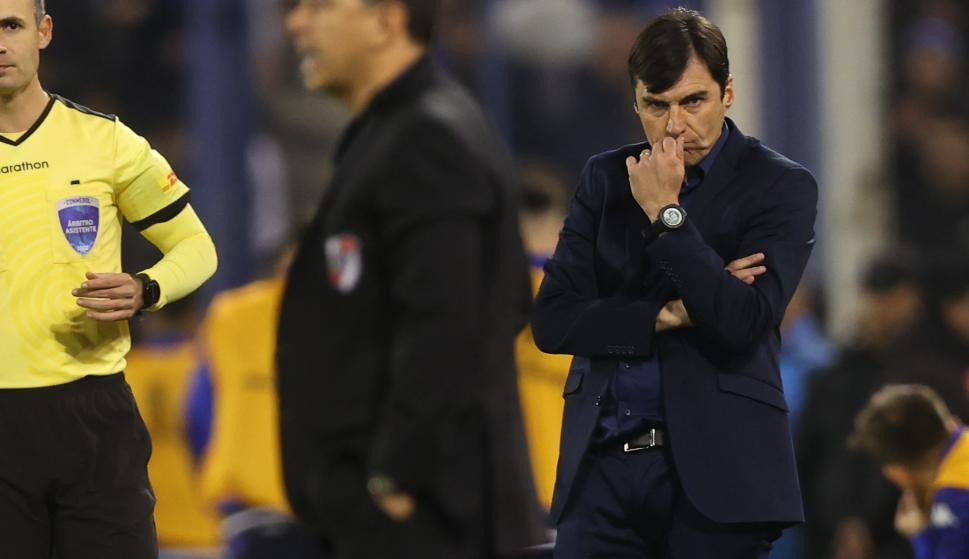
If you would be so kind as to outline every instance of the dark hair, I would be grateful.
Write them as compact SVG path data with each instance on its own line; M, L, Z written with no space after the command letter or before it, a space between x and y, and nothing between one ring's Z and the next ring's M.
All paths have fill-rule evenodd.
M398 0L407 8L408 16L408 32L414 40L423 45L429 45L435 37L442 4L442 0ZM386 0L367 0L372 3Z
M36 21L39 25L45 14L45 0L34 0L35 17Z
M896 464L906 466L918 465L928 458L929 452L945 444L949 436L948 424L952 417L945 404L935 391L925 385L889 385L876 392L855 419L853 431L849 438L849 446L868 452L883 464Z
M918 262L914 253L904 249L900 249L878 255L868 263L862 274L861 283L863 290L870 292L882 293L893 290L904 285L919 287Z
M634 89L638 80L642 81L650 92L661 93L673 86L683 74L692 55L696 55L707 67L713 78L719 85L723 96L729 75L729 64L726 41L719 28L698 12L679 6L651 20L639 34L631 49L628 61L629 76Z
M567 202L567 187L560 171L552 165L539 160L525 161L520 168L521 198L523 216L537 216L550 211L563 214L566 212Z

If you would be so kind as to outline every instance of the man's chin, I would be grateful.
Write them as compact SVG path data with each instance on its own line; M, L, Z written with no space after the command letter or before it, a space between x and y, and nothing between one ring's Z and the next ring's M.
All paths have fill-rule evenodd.
M698 165L702 161L709 151L709 150L696 151L692 150L686 150L684 153L684 161L686 167L690 167Z

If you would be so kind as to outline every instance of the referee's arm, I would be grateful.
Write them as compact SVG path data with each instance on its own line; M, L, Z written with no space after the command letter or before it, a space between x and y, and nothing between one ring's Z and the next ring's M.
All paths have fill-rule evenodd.
M217 256L214 243L186 198L180 209L167 209L171 213L176 213L171 219L142 221L134 224L148 240L161 250L163 257L158 263L140 273L158 283L157 301L147 305L144 299L142 279L126 273L106 273L88 272L85 280L72 294L78 298L78 305L87 309L89 318L109 321L129 319L142 308L153 311L192 292L213 275L217 267Z

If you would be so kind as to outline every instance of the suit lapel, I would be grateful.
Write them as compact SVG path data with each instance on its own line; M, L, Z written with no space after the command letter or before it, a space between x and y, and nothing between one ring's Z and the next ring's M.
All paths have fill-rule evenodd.
M727 141L719 154L710 171L694 194L695 199L690 202L689 217L703 233L709 232L712 225L716 221L710 211L716 207L715 201L720 193L732 183L737 174L737 169L739 161L747 149L747 139L731 120L727 119L729 134Z

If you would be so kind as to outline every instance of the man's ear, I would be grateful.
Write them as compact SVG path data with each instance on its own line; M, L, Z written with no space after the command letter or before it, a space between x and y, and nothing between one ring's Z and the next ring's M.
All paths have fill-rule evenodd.
M409 13L404 3L399 0L390 0L378 3L374 8L378 10L377 19L377 23L380 29L377 35L381 42L408 35L409 21Z
M52 41L53 23L51 16L45 14L42 18L38 26L38 34L40 35L39 46L40 49L44 49L48 47Z
M723 97L723 101L726 108L730 108L734 101L734 92L733 79L732 75L728 75L727 81L724 86Z

